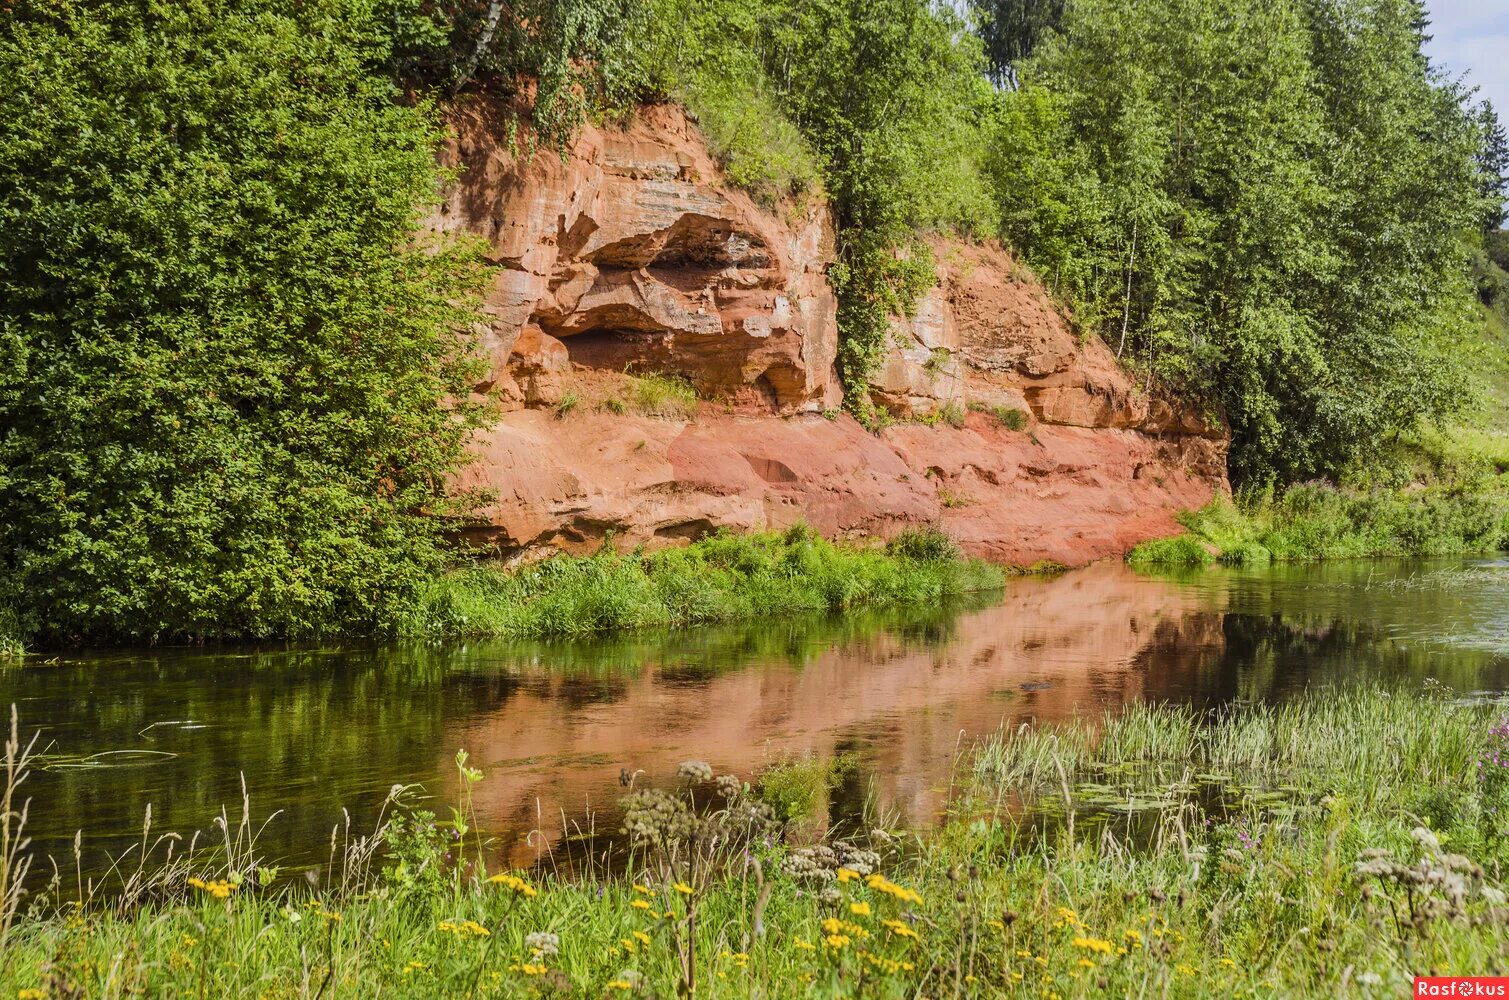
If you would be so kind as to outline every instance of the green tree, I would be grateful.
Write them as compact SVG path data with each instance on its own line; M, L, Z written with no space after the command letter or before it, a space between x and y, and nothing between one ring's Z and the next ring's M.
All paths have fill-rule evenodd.
M28 630L50 640L288 635L388 628L406 612L415 589L442 559L437 515L454 508L445 479L461 460L473 409L463 402L475 369L464 330L481 267L468 248L416 242L416 209L436 194L435 127L427 105L395 103L392 83L372 69L390 57L367 8L340 0L308 0L296 6L258 0L194 0L166 5L111 0L15 0L0 29L0 313L0 603L17 607Z
M1395 430L1455 411L1467 394L1456 352L1468 329L1470 305L1464 273L1480 199L1472 160L1475 131L1459 90L1434 78L1421 52L1422 12L1414 0L1083 0L1067 7L1059 30L1023 66L1023 88L1003 97L996 123L992 166L1006 233L1076 309L1080 320L1152 379L1206 397L1227 415L1233 430L1232 471L1240 478L1293 480L1337 472Z
M1485 100L1478 105L1476 116L1480 132L1480 146L1476 158L1480 179L1480 192L1486 204L1483 227L1485 233L1491 233L1503 227L1506 217L1506 201L1509 197L1509 139L1492 103Z
M1064 0L970 0L979 24L979 31L984 44L990 78L998 86L1015 88L1018 84L1017 65L1032 54L1047 33L1057 28L1062 19L1065 5Z

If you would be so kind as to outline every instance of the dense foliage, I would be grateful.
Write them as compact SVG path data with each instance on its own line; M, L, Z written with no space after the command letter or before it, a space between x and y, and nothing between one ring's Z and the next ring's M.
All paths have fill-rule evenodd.
M1075 303L1080 320L1153 377L1218 402L1233 426L1232 470L1242 478L1291 480L1335 472L1403 427L1456 413L1469 397L1463 358L1476 322L1463 276L1484 209L1478 162L1484 134L1463 90L1434 76L1421 52L1423 9L1413 0L1131 0L1088 0L1068 6L1056 33L1022 65L1023 87L1002 98L994 170L1006 233L1057 291Z
M566 143L590 115L627 108L647 90L650 64L644 57L652 21L649 0L347 0L359 6L366 1L377 4L371 28L389 42L386 67L404 84L453 94L471 83L523 98L536 136L551 146Z
M293 6L256 0L198 0L184 4L17 1L0 27L0 348L0 606L11 604L24 632L54 638L293 635L384 628L442 560L433 513L447 507L443 476L461 459L468 409L442 405L469 384L466 296L478 272L469 251L413 243L417 207L435 191L434 131L426 106L397 104L390 81L370 68L387 59L382 36L359 4L320 0Z

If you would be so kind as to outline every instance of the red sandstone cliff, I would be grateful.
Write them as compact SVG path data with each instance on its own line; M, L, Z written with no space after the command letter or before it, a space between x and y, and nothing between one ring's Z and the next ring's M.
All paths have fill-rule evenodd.
M500 119L483 105L454 108L446 161L461 172L432 221L441 230L474 232L487 240L499 270L487 297L488 328L480 332L492 369L478 389L499 399L504 415L476 441L477 460L462 478L497 495L472 538L509 556L548 547L593 549L610 531L621 545L691 538L721 526L753 528L807 521L829 536L889 535L910 524L938 522L973 554L1023 565L1046 559L1072 565L1123 552L1138 541L1175 531L1172 514L1224 491L1225 436L1194 412L1142 394L1100 341L1080 343L1033 277L1000 248L937 240L938 282L910 319L895 323L893 347L871 390L874 399L903 420L875 435L834 410L841 395L833 367L837 341L834 298L825 276L833 243L826 210L815 201L766 209L726 183L694 128L674 107L648 107L624 128L588 128L564 158L551 150L516 159ZM694 384L700 399L691 412L636 404L632 372L673 371ZM916 421L945 408L965 415L962 427ZM993 411L1022 410L1027 426L1012 431Z

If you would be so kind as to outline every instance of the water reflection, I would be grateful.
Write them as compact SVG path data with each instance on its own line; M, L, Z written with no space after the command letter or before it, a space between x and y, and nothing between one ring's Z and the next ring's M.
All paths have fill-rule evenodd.
M950 607L641 636L597 643L483 643L223 652L174 650L78 657L0 671L0 701L16 701L26 726L41 726L50 750L96 766L63 766L35 776L32 831L40 848L70 859L73 830L83 828L88 866L139 838L142 812L151 802L158 829L202 829L223 803L238 803L243 775L258 814L284 810L263 832L263 850L292 863L314 862L346 805L358 827L368 823L393 783L421 783L441 810L453 792L451 757L462 746L488 774L474 793L479 816L511 861L527 865L556 848L567 818L597 812L600 826L611 830L621 771L644 771L641 781L670 782L679 761L695 756L745 776L784 754L854 752L863 764L835 798L834 814L852 813L866 796L911 822L925 822L942 808L957 747L1000 726L1109 710L1136 699L1208 704L1284 698L1308 686L1432 677L1459 690L1509 687L1509 564L1445 562L1430 564L1353 563L1148 578L1111 563L1055 577L1014 580L1006 591ZM159 750L160 756L83 761L76 758L111 750Z

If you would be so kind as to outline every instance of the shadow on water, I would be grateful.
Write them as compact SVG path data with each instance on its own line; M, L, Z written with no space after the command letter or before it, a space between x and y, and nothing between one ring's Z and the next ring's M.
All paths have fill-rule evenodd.
M1455 560L1431 563L1358 563L1148 577L1111 563L1057 576L1015 580L1003 591L936 608L898 610L571 642L406 643L370 647L116 651L0 670L0 702L17 702L24 727L38 727L53 762L30 783L34 844L71 871L73 831L83 830L85 867L92 871L139 839L149 802L156 829L203 830L224 803L239 806L243 776L257 817L281 810L260 836L263 854L294 866L317 863L346 806L356 830L371 825L392 784L413 784L442 815L455 795L454 751L464 746L488 776L473 790L478 817L509 861L524 866L612 841L621 772L641 772L639 783L670 784L679 761L696 757L745 778L790 755L852 753L860 763L829 796L828 821L854 824L867 807L919 824L941 813L959 747L1001 726L1094 714L1140 700L1212 706L1237 701L1281 700L1311 686L1433 679L1461 691L1509 687L1509 564ZM590 816L605 839L582 841L566 818Z

